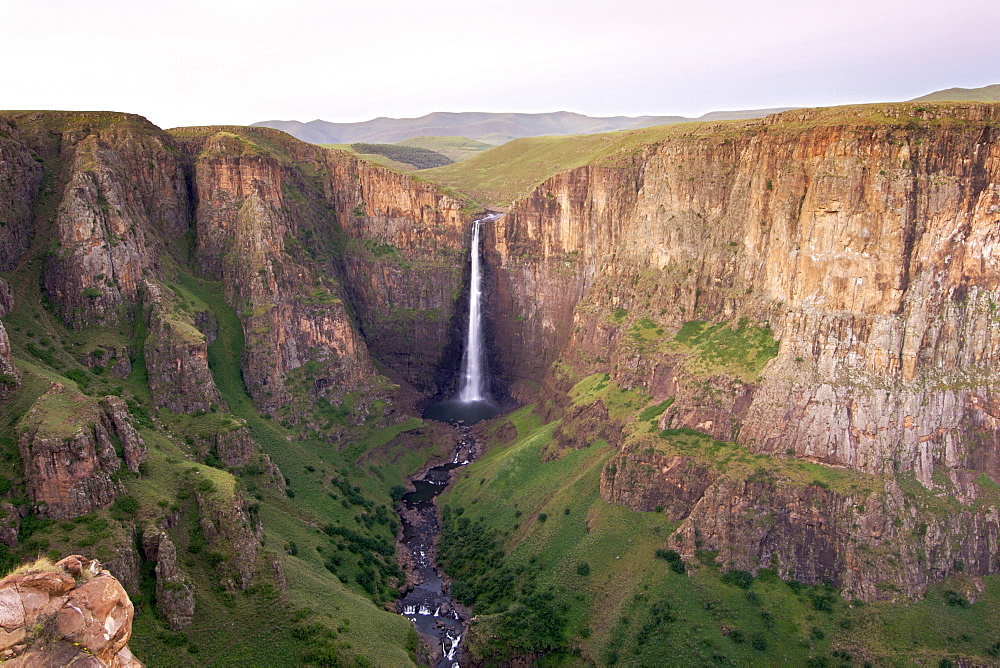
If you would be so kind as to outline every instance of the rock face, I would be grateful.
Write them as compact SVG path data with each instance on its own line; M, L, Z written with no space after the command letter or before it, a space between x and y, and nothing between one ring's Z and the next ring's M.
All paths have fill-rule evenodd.
M19 448L23 465L25 485L38 513L42 516L57 519L72 518L110 505L121 491L120 484L113 481L111 475L121 467L122 462L115 450L112 434L122 442L126 460L138 469L145 452L142 441L135 430L120 399L111 396L100 402L73 392L61 384L52 383L44 395L39 398L17 425L20 432Z
M9 339L6 331L2 322L0 322L0 399L18 388L20 380L20 372L14 364ZM13 298L7 283L0 278L0 318L13 311Z
M102 420L107 431L117 435L122 445L123 457L126 467L133 472L138 472L140 464L145 460L147 452L144 442L136 430L124 400L119 397L108 396L101 399L101 407L104 412Z
M263 534L263 527L256 512L248 508L239 493L204 492L199 490L196 494L201 529L209 548L219 555L219 566L221 573L229 576L222 582L229 590L245 589L251 584L257 571L257 554Z
M206 337L196 328L192 317L181 309L173 295L152 281L146 281L144 290L145 300L149 310L148 329L144 352L150 388L155 405L180 413L207 412L225 406L208 365Z
M932 517L914 517L918 526L961 534L974 526L984 542L956 547L947 555L893 569L899 591L914 592L927 574L941 575L947 559L972 560L994 573L996 566L975 556L988 548L996 510L975 507L979 475L1000 481L1000 426L993 372L1000 357L1000 321L993 315L1000 296L1000 142L995 132L1000 106L968 103L945 108L898 106L793 111L741 125L679 131L670 139L551 177L496 224L488 242L494 266L492 323L502 341L496 362L518 388L542 380L553 393L567 389L549 369L556 360L576 376L605 371L620 386L645 388L657 401L674 400L659 419L659 428L691 428L747 446L750 451L852 469L876 478L910 475L933 494L956 495L964 504L959 524L945 526ZM646 509L650 504L676 507L675 516L688 516L680 532L690 552L693 535L717 535L733 542L726 561L746 568L772 550L739 529L759 490L705 477L696 486L671 471L690 471L682 461L648 461L627 452L617 465L633 482L604 480L605 497ZM858 595L875 596L879 568L863 569L834 526L857 521L846 497L818 524L789 523L771 539L793 546L793 535L824 537L830 555L782 552L786 571L819 579L832 573ZM761 344L759 357L742 363L734 352L711 343L684 344L685 334L717 325ZM801 504L819 494L800 488L770 495L770 511L799 518ZM883 481L881 503L883 520L897 510ZM726 521L714 509L734 508Z
M830 581L841 588L844 595L865 600L903 596L913 598L922 594L927 584L956 572L975 577L997 572L993 556L1000 545L1000 514L995 507L984 511L943 500L933 512L917 508L894 480L867 494L845 494L816 485L793 485L763 476L742 481L727 480L707 487L703 496L685 509L691 514L669 541L684 557L693 557L696 548L719 551L718 560L730 567L756 572L758 568L774 567L782 578L811 583Z
M59 197L52 225L58 248L47 260L44 281L47 295L66 324L77 329L94 324L114 324L131 315L144 274L157 272L160 260L170 248L169 240L186 238L189 203L180 154L170 137L141 117L126 114L49 112L10 115L6 120L16 128L30 150L41 158L57 159L62 168L55 183L42 195ZM34 197L22 197L20 201L31 203Z
M375 374L364 343L351 324L337 287L306 255L309 250L299 245L298 236L308 230L317 250L322 251L321 235L331 233L332 212L315 209L318 203L302 194L308 187L297 172L280 163L278 158L260 151L241 137L223 130L198 141L194 169L198 205L196 219L200 264L223 281L229 301L240 315L246 337L244 380L259 409L270 413L291 401L285 378L290 371L307 366L309 390L321 394L357 388ZM302 249L297 254L289 245Z
M156 590L156 601L157 609L166 619L171 630L179 630L190 625L195 609L195 595L194 588L177 564L176 548L165 532L152 527L146 529L141 540L146 559L155 562Z
M134 612L132 603L121 585L97 562L76 555L65 558L54 565L39 565L24 572L13 574L0 581L0 654L5 666L54 668L67 665L118 668L141 668L143 664L133 656L127 645L131 635Z
M32 208L42 180L42 167L35 159L17 129L8 119L2 118L0 122L0 213L0 247L5 251L0 257L0 271L11 271L28 247L33 233L32 218Z
M971 445L999 434L990 386L1000 326L990 315L997 293L1000 193L997 189L1000 149L990 125L1000 112L992 105L965 105L948 113L897 108L786 112L725 135L710 128L647 147L614 167L583 167L551 178L496 224L494 259L500 264L497 280L500 337L513 343L501 353L504 368L511 376L539 379L557 355L582 370L616 369L612 379L673 394L685 373L670 367L672 350L662 349L638 355L622 342L643 315L670 332L688 320L731 321L743 315L754 323L767 323L781 344L777 357L751 385L738 439L758 452L795 454L872 473L911 472L927 487L935 467L1000 474L994 457ZM678 399L663 420L687 411L684 427L705 421L705 411ZM611 317L618 308L624 313L621 326ZM835 125L824 114L840 113Z
M339 221L348 238L343 257L345 286L357 313L359 326L373 354L390 369L417 388L431 395L440 391L449 374L440 372L445 358L461 356L454 343L464 321L460 316L465 303L460 297L468 281L465 275L471 231L470 219L461 202L427 185L412 182L409 177L331 152L327 160L334 188L332 197Z

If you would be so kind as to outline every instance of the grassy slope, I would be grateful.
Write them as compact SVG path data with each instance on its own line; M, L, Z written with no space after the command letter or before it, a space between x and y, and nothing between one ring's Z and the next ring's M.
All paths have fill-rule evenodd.
M651 127L643 129L590 135L575 135L556 137L534 137L515 140L451 165L421 171L419 178L450 187L471 197L482 206L506 207L526 195L535 187L558 172L590 164L613 166L647 146L672 138L683 137L725 137L735 133L746 132L762 123L761 119L715 122L694 122ZM948 103L931 103L916 105L912 103L893 103L796 110L785 113L780 123L769 127L769 131L799 131L804 128L825 125L856 125L964 122L960 120L944 118L926 119L926 111L950 107Z
M492 148L492 145L465 137L416 137L397 142L397 145L424 148L442 154L456 162L464 160L485 150Z
M19 546L11 551L0 545L0 568L46 553L54 558L77 552L109 562L117 551L131 547L133 525L140 529L168 512L179 511L179 523L170 530L183 569L196 588L196 615L190 628L171 633L154 608L152 565L142 563L141 593L132 597L138 609L131 648L150 666L211 665L301 665L310 651L320 664L336 654L345 665L412 666L415 635L407 620L378 606L355 579L363 565L349 538L329 536L319 529L329 524L347 527L364 540L379 540L391 546L394 530L382 519L367 527L360 520L380 509L393 522L389 489L445 446L418 435L399 442L395 436L422 426L417 418L394 425L375 423L350 426L350 448L341 449L311 437L304 438L256 414L242 382L239 364L244 340L238 317L224 302L221 284L196 278L177 266L168 285L191 309L211 311L219 321L219 337L208 353L217 384L234 415L246 420L253 437L282 469L294 496L267 486L259 470L227 471L198 462L183 437L209 425L230 423L229 417L211 414L198 418L153 411L142 352L145 334L142 314L137 312L134 324L72 332L47 310L40 288L44 256L55 249L49 230L58 199L53 176L60 166L53 160L45 163L46 172L35 212L39 227L30 251L16 271L1 274L15 292L15 310L3 319L24 379L20 390L0 407L0 476L17 486L23 481L17 444L18 422L53 381L94 400L109 393L126 397L150 453L139 477L124 470L117 473L139 510L114 508L65 522L38 521L30 515L22 521ZM222 497L239 491L258 507L266 531L255 583L245 592L226 592L219 584L219 574L202 548L192 487L196 481L208 479ZM97 346L129 347L135 351L132 374L123 380L105 370L89 369L80 362ZM269 564L272 554L280 559L290 588L279 593ZM329 481L334 475L354 490L349 500ZM387 583L380 580L379 600L392 597ZM327 566L331 554L340 556L335 576ZM17 507L29 504L23 495L10 499ZM149 416L156 415L166 429L156 429Z
M407 173L417 171L415 166L393 160L385 156L377 154L363 154L359 153L348 144L320 144L321 147L334 150L345 151L355 156L369 161L395 171Z
M709 553L685 575L676 573L656 553L677 525L655 512L636 512L602 501L599 492L600 469L616 453L601 440L553 461L543 461L539 453L550 444L556 423L541 424L529 407L503 418L517 427L518 438L510 443L492 440L485 455L467 469L441 502L504 538L507 566L537 571L540 585L553 587L566 618L567 649L544 660L551 665L587 664L642 666L679 665L808 665L838 665L849 654L854 661L870 660L891 665L908 665L915 659L934 662L970 657L984 662L1000 651L994 617L1000 606L1000 577L987 578L987 593L973 606L948 605L944 592L956 583L934 585L924 601L907 605L846 603L828 589L790 586L766 570L745 589L724 580ZM766 464L805 484L822 477L824 466L801 470L796 461L753 455L736 446L708 441L666 438L661 448L705 459L733 474ZM648 433L652 425L638 418L647 398L634 391L622 392L600 375L582 380L574 390L574 402L587 404L600 396L613 413L633 412L632 438ZM471 642L483 651L487 634L495 632L491 615L484 615ZM830 478L827 484L849 488L858 482ZM590 573L580 575L582 563Z
M988 101L995 102L1000 101L1000 84L993 84L987 86L976 88L953 88L934 92L914 99L913 102L936 101Z

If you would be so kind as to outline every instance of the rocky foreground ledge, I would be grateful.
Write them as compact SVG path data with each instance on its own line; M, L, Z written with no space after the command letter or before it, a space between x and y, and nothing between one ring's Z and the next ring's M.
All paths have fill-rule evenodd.
M141 668L145 665L133 656L127 645L131 636L134 608L122 585L96 561L73 554L54 564L45 559L21 568L0 581L0 662L6 667L56 668L60 666L126 668Z

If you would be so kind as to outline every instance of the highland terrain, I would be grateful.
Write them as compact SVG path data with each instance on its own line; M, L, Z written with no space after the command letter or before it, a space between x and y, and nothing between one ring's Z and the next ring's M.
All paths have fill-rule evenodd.
M413 176L264 127L157 128L138 115L104 112L0 112L0 559L8 571L22 561L80 553L99 560L127 591L136 610L129 650L148 665L412 665L427 660L417 634L393 606L408 574L397 558L397 502L414 474L449 456L458 436L450 426L419 418L427 402L453 394L462 342L471 216L487 206L506 213L485 229L486 313L493 392L511 410L474 428L485 454L459 473L442 500L440 554L454 598L474 609L464 663L570 665L738 665L991 664L999 657L1000 421L995 370L999 355L1000 104L917 102L789 111L756 119L688 123L586 136L523 138Z

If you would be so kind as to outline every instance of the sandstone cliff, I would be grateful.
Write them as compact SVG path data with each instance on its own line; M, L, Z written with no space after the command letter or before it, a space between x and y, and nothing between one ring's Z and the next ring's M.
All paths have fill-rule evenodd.
M156 271L172 240L186 238L189 203L180 154L167 135L141 117L126 114L38 112L8 116L33 153L42 160L50 159L59 172L49 193L59 198L51 220L34 220L34 234L43 233L53 245L44 276L45 290L66 324L78 329L91 324L114 324L127 317L137 299L143 275ZM24 197L28 187L17 201L29 207L35 196Z
M1000 481L995 379L1000 325L997 318L1000 217L1000 147L994 128L1000 113L996 105L970 104L945 108L896 106L794 111L753 122L678 129L668 138L555 176L539 186L494 226L489 257L496 265L492 319L502 345L496 358L517 388L545 379L556 392L568 389L550 367L557 359L577 377L598 371L625 387L645 388L656 401L673 400L659 419L659 428L692 428L778 458L793 457L879 476L911 476L932 493L957 496L966 505L966 520L986 543L952 548L941 564L959 552L982 554L995 527L995 509L969 506L984 491L975 481L982 475ZM605 487L608 497L644 508L659 496L684 507L703 493L670 473L660 491L638 492L621 485ZM754 491L729 481L703 487L705 507L754 507ZM874 570L863 575L845 546L834 549L842 582L855 576L867 582L850 588L873 596ZM768 551L735 532L740 518L732 516L728 538L758 560ZM692 512L680 535L704 534L716 513ZM810 492L770 496L772 512L791 512ZM948 571L925 562L919 568L902 565L912 584L924 577L913 574ZM649 466L683 472L692 464L670 459ZM850 502L843 501L841 521L853 522ZM879 505L890 508L893 492L884 487ZM996 569L988 560L971 559L989 573ZM727 563L749 563L728 553ZM933 528L936 519L915 519Z
M280 133L264 128L212 128L174 131L192 160L197 198L196 225L199 263L223 281L230 305L239 313L246 336L244 377L258 408L271 413L290 402L294 389L339 402L347 391L376 388L373 355L400 377L427 390L435 388L434 375L452 338L454 307L462 288L461 269L468 223L459 202L426 185L343 154L295 142Z
M454 344L461 337L461 295L468 282L466 274L471 218L463 208L463 202L411 178L332 151L327 159L333 186L331 197L341 226L347 236L343 258L345 286L357 314L359 327L375 356L392 371L430 396L440 391L456 368L460 352Z
M13 362L13 357L7 333L2 322L0 322L0 399L15 390L19 384L20 372ZM0 318L13 311L13 298L7 283L0 279Z
M819 111L788 112L757 123L688 132L633 154L619 167L583 167L551 178L496 224L494 259L499 262L497 320L501 338L512 343L500 352L506 370L515 377L540 378L557 354L581 370L613 370L612 379L651 388L657 400L675 394L677 382L697 376L697 370L676 367L677 349L655 339L640 355L626 341L644 316L671 334L689 320L732 322L744 315L752 324L767 323L781 344L775 360L756 378L740 379L738 373L706 373L749 381L751 398L731 415L741 423L738 440L757 451L780 454L793 447L800 456L875 473L911 472L928 487L935 466L999 474L991 454L971 452L985 433L997 433L992 403L991 364L997 357L997 321L990 316L996 297L997 174L1000 151L990 126L1000 112L992 105L969 105L956 110L917 112L904 108L838 110L836 120ZM705 409L692 401L676 401L662 422L670 426L697 426ZM716 435L731 436L725 424Z
M0 271L11 271L28 248L33 233L32 210L36 195L41 184L43 170L15 126L7 118L0 119L0 247L5 250L0 256Z
M144 300L149 312L144 354L151 393L155 405L179 413L207 412L225 406L208 365L207 349L208 345L205 335L196 328L193 316L182 309L173 294L152 281L146 281L144 288Z
M52 668L71 665L117 668L140 668L144 665L134 657L128 647L134 614L133 605L121 585L97 562L75 555L64 559L55 564L39 562L0 581L0 658L6 666Z
M58 519L72 518L110 505L123 488L111 476L122 466L122 460L116 452L114 438L122 444L123 455L128 466L136 471L146 453L143 443L133 426L122 401L114 396L100 402L75 392L64 385L53 383L18 423L20 434L18 444L22 462L25 485L38 513L43 516Z

